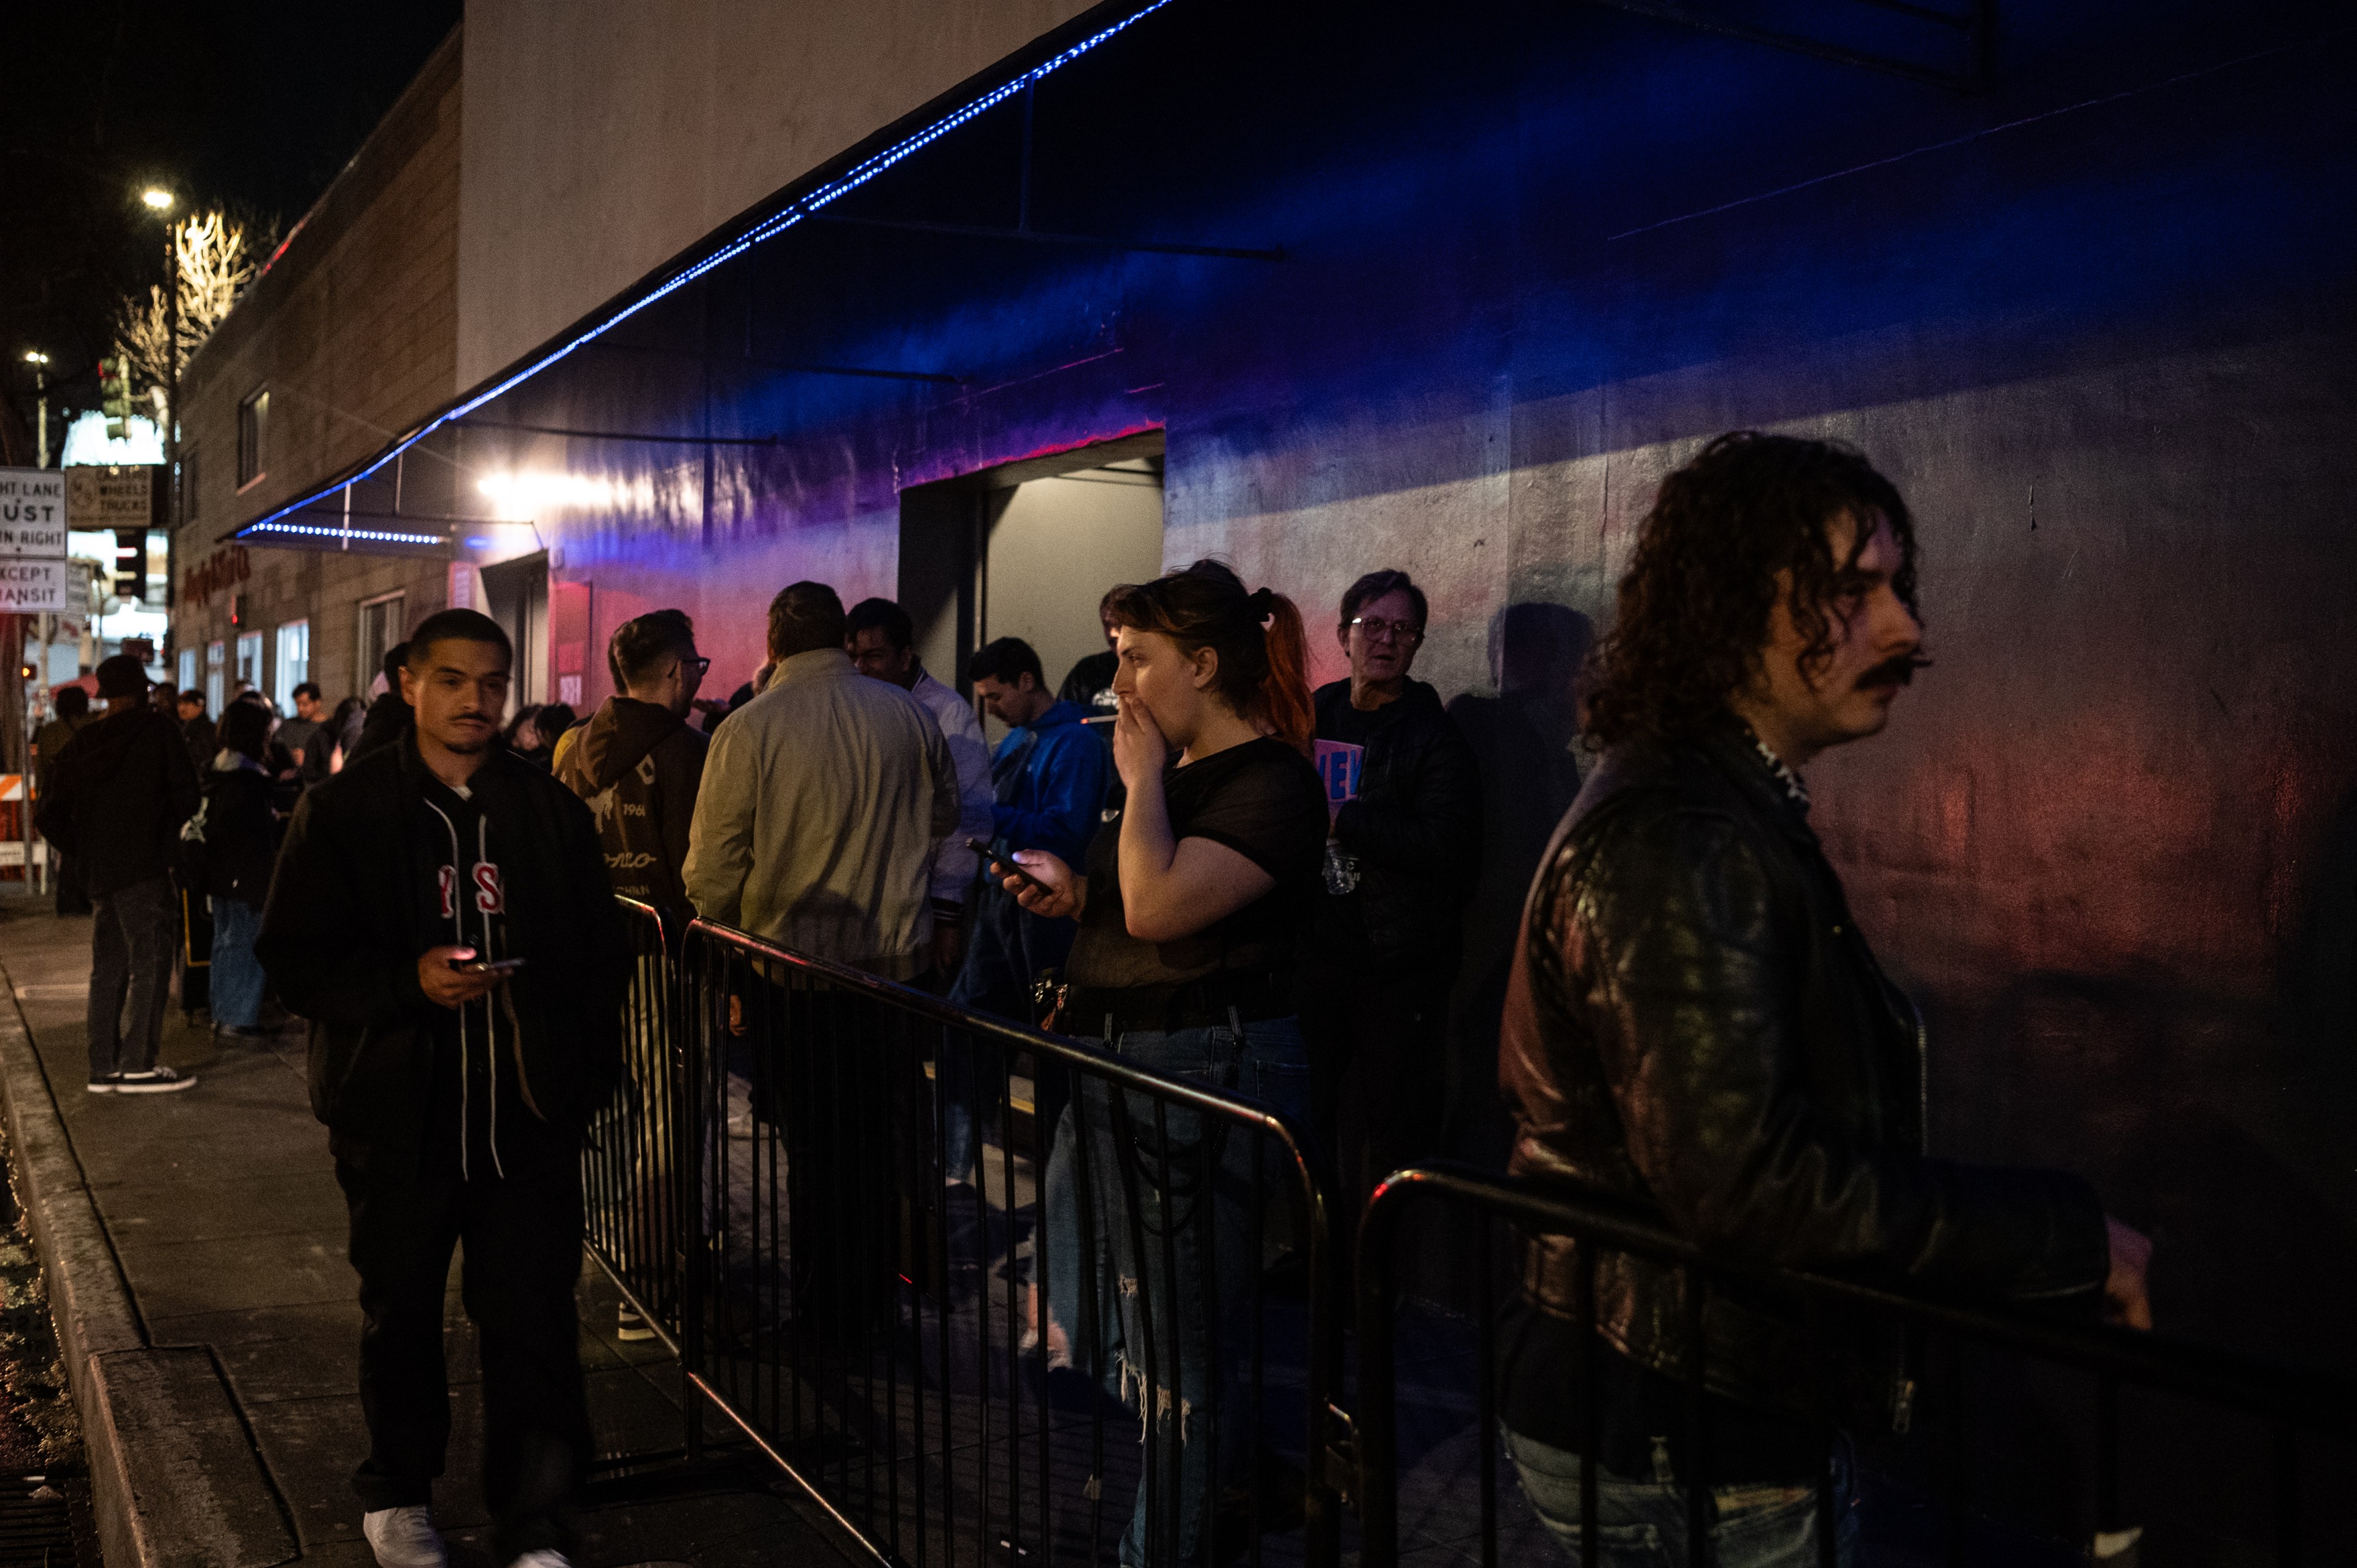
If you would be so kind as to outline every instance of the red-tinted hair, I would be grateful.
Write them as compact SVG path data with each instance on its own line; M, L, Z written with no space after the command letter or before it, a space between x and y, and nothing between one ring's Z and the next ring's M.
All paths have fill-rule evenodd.
M1119 586L1108 596L1104 610L1118 626L1168 635L1189 656L1208 646L1220 656L1213 686L1239 714L1308 755L1314 728L1303 622L1294 602L1266 587L1248 593L1233 570L1222 562L1207 559L1145 584Z

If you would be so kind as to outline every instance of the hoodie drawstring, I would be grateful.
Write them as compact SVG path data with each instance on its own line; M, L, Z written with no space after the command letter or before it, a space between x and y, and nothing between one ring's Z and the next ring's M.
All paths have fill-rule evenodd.
M454 926L455 945L465 945L463 909L464 891L457 886L460 849L454 824L445 812L429 799L425 802L443 822L449 836L451 851L452 903L451 917ZM460 1076L461 1101L460 1149L462 1181L469 1179L468 1165L469 1138L468 1107L469 1064L465 1010L463 1004L457 1009L461 1065Z

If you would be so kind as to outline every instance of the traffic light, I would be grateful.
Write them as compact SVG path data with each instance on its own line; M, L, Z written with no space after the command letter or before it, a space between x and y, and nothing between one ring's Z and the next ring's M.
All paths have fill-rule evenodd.
M99 368L102 412L107 419L107 435L110 440L124 439L129 432L128 422L134 412L134 400L127 356L119 356L112 361L102 360Z
M146 530L142 528L114 530L116 543L113 576L115 597L126 599L144 599L146 589Z

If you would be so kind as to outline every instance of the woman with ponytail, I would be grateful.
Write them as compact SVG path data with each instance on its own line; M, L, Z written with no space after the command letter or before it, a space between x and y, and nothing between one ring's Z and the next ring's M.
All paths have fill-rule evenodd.
M1111 595L1106 612L1118 628L1114 758L1127 792L1124 810L1096 832L1082 873L1041 851L1013 855L1037 886L1008 876L1005 886L1035 914L1080 919L1057 1026L1157 1069L1211 1083L1307 1121L1308 1061L1292 1004L1297 941L1313 916L1328 822L1322 789L1308 757L1312 722L1301 618L1292 602L1266 588L1251 593L1226 565L1210 560ZM1254 1511L1242 1498L1224 1514L1214 1500L1241 1487L1255 1448L1231 1354L1214 1368L1208 1344L1243 1345L1259 1260L1250 1256L1251 1144L1176 1107L1151 1144L1114 1138L1110 1093L1095 1083L1069 1106L1050 1155L1046 1199L1050 1273L1045 1313L1051 1365L1094 1367L1111 1392L1152 1414L1160 1455L1177 1455L1177 1486L1142 1487L1120 1556L1124 1563L1211 1562ZM1100 1321L1076 1347L1081 1257L1097 1260ZM1074 1185L1086 1173L1095 1236L1083 1252ZM1148 1256L1135 1256L1123 1195L1135 1190ZM1219 1200L1208 1207L1167 1195L1200 1190L1208 1177ZM1219 1300L1171 1309L1215 1280ZM1175 1240L1175 1273L1158 1240L1168 1230ZM1157 1127L1154 1109L1133 1102L1132 1114ZM1163 1499L1149 1520L1148 1493ZM1120 1160L1138 1167L1125 1183Z

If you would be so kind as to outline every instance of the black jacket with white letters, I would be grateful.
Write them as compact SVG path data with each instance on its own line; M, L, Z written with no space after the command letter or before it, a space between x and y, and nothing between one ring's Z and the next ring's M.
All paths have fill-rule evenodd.
M255 950L289 1009L311 1021L308 1080L312 1104L340 1161L407 1172L447 1158L472 1178L502 1174L519 1157L570 1157L588 1120L610 1097L619 1074L624 935L591 818L581 801L543 770L494 747L459 796L436 779L419 756L414 732L349 766L302 797L279 858ZM417 957L430 947L461 944L524 965L482 1001L456 1011L428 1002L417 981Z

